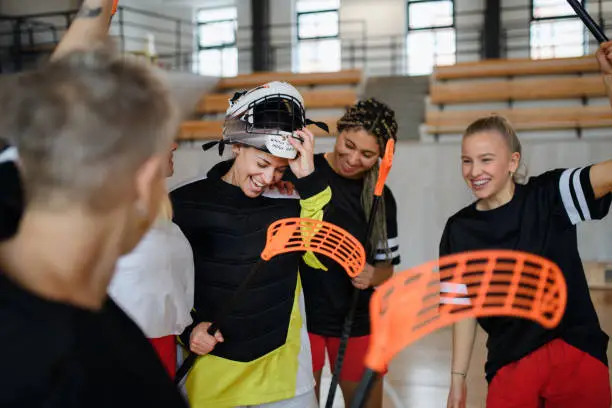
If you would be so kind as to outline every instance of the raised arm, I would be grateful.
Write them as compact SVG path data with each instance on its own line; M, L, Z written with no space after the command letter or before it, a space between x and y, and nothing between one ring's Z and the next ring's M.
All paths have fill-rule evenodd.
M612 41L608 41L601 44L599 49L596 54L597 61L598 61L603 79L611 105L612 105Z
M51 56L51 60L55 60L61 58L71 52L78 50L86 50L91 49L93 45L106 39L113 7L115 0L84 0L82 5L74 20Z
M607 160L607 161L596 164L591 167L590 174L590 179L594 194L596 199L599 199L612 192L612 160Z

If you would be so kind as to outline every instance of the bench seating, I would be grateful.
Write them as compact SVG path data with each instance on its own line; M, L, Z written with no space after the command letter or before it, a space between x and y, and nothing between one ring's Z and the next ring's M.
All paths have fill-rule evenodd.
M436 81L445 80L468 79L479 78L536 75L575 74L589 72L594 73L600 70L593 54L588 56L571 58L540 59L538 60L530 59L486 60L482 61L459 63L453 65L436 67L431 78Z
M494 111L488 110L459 110L455 111L449 110L437 111L431 110L426 113L425 131L430 134L463 133L469 124L478 118L494 114L498 114L507 118L517 130L551 130L606 127L612 126L612 109L609 105L597 106L557 107L532 109L528 108L502 109Z
M217 85L217 89L221 91L240 89L248 89L272 81L279 81L288 82L297 87L300 86L306 87L311 86L334 85L351 85L355 86L361 83L362 79L362 70L344 70L337 72L309 73L275 72L269 72L239 75L234 77L226 78L222 78Z
M599 73L599 67L594 55L575 58L490 60L435 67L431 77L429 95L424 122L422 127L424 135L462 134L469 124L479 118L495 113L506 117L518 131L575 130L612 127L612 109L607 103L594 105L586 103L592 98L603 98L607 96L606 89ZM481 104L496 103L505 103L508 107L493 110L459 105L468 104ZM573 99L582 103L578 106L552 106L555 100L567 100ZM512 102L529 101L531 105L538 101L548 101L543 106L518 106Z
M432 104L448 104L516 100L556 99L590 97L601 97L607 95L600 75L583 76L567 77L544 79L503 79L491 81L454 81L446 83L434 83L430 89L430 100Z
M339 89L337 90L320 90L306 91L302 92L306 108L308 109L344 108L352 105L358 100L357 92L353 89ZM196 109L196 113L201 114L212 114L225 112L229 105L228 100L232 98L232 94L209 94L202 98L198 104Z
M209 121L184 121L181 125L178 137L179 140L187 141L192 140L209 140L220 139L222 135L223 120L211 120ZM314 120L326 123L329 127L330 135L334 135L336 132L336 123L339 118L313 119ZM316 136L327 136L328 134L314 124L307 127Z

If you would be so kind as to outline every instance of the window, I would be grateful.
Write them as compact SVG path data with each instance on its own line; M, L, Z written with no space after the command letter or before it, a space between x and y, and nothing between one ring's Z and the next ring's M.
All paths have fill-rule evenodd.
M197 21L198 27L197 34L198 44L197 71L202 75L221 76L225 77L237 75L238 67L238 56L236 44L237 14L237 10L234 6L229 8L207 9L202 9L197 12Z
M454 5L453 0L409 0L407 4L408 30L406 43L407 51L407 75L425 75L430 74L436 65L450 65L456 62L456 46L454 22Z
M341 47L339 23L339 14L340 0L298 0L297 5L298 47L297 72L320 72L339 71L341 67Z
M532 0L532 17L530 25L530 44L531 58L537 59L546 58L567 57L582 56L587 52L588 46L586 39L584 26L566 0Z

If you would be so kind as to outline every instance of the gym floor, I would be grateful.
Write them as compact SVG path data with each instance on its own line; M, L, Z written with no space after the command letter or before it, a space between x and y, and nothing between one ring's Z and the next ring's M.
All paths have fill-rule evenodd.
M384 403L384 408L445 408L447 395L450 383L450 370L452 335L451 327L447 327L425 337L411 345L395 358L390 367L389 373L386 379L386 385L390 385L390 392L385 392ZM485 403L487 386L483 376L484 365L486 356L486 337L483 331L479 330L468 376L468 403L466 408L485 408ZM612 338L612 290L592 290L591 295L601 322L604 331ZM325 401L330 379L329 371L326 367L322 381L323 401ZM344 406L339 391L336 396L334 407L340 408ZM612 354L610 350L608 356L612 362ZM403 405L394 404L394 399Z

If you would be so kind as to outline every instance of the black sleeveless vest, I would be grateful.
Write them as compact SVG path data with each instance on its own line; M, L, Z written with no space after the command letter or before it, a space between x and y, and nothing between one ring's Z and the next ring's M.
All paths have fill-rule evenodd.
M258 260L265 245L267 229L271 223L281 218L299 216L299 200L286 198L276 199L262 197L248 199L238 187L230 185L219 178L232 166L230 161L219 163L209 172L207 178L181 187L171 193L174 212L174 222L180 227L192 246L195 266L195 282L194 307L199 321L214 321L223 306L227 302ZM221 329L225 342L217 344L211 354L235 361L248 362L263 356L285 344L295 295L299 262L303 253L289 253L274 257L260 268L244 297L230 314Z

